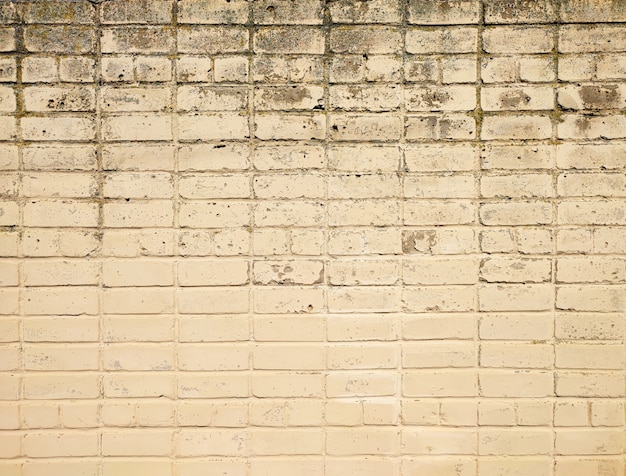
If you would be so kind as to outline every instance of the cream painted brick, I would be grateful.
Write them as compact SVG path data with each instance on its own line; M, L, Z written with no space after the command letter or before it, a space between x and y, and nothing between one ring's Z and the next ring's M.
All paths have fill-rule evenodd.
M204 172L218 170L238 170L247 169L249 162L249 150L247 146L240 144L200 144L181 147L179 151L180 170L185 171L199 171Z
M418 175L408 175L404 175L403 192L404 196L408 198L472 198L476 195L475 188L475 178L469 174L446 176Z
M212 202L190 201L181 203L179 211L179 223L181 227L196 228L218 228L244 226L249 224L250 218L250 212L249 205L244 202L234 202L228 201Z
M248 58L240 56L236 56L232 57L217 57L214 61L214 78L216 82L231 82L240 83L247 82L249 75L248 71L249 67L248 63Z
M403 375L403 395L407 397L468 397L477 395L478 389L478 382L476 373L471 370L424 370L426 371L412 372Z
M476 105L475 88L472 86L460 86L432 87L426 88L420 86L405 88L405 106L408 111L469 111L474 109Z
M254 429L250 433L250 453L253 455L297 455L318 454L322 451L324 443L324 434L319 430L314 430L276 429L271 431Z
M350 430L338 429L336 430L329 430L326 437L326 452L331 455L362 455L374 453L382 455L389 455L397 453L400 448L400 434L397 430L391 429L368 429Z
M480 262L480 276L482 280L489 282L520 282L524 283L533 282L546 282L550 280L551 276L551 260L538 258L510 258L490 257Z
M249 351L247 345L235 346L230 344L226 345L220 345L192 344L190 345L180 346L177 351L177 360L179 369L186 371L215 371L244 370L248 368Z
M205 54L232 53L245 52L248 48L248 32L244 27L204 26L180 26L177 31L178 43L178 51L182 53Z
M24 342L92 342L98 340L98 326L97 319L90 317L80 317L51 316L39 318L31 318L23 326Z
M557 281L566 283L589 282L594 282L598 283L605 282L614 283L623 282L626 278L626 262L622 259L606 257L569 257L557 259Z
M621 340L624 321L620 315L575 313L573 314L566 314L557 316L555 323L555 337L562 339L614 340Z
M484 33L483 42L483 47L486 52L491 53L547 53L551 51L553 47L552 31L548 28L536 27L498 26L496 27L487 27Z
M592 426L622 426L624 423L624 403L620 401L596 401L591 403L591 420Z
M351 200L333 201L328 204L328 221L331 226L371 226L378 227L394 225L398 225L400 220L399 213L399 201L380 199L378 200Z
M448 258L431 257L427 258L403 260L403 280L404 284L439 285L473 284L477 281L479 260L471 258Z
M565 401L557 403L554 410L554 422L555 426L564 427L587 426L589 425L589 410L587 402L579 400L574 400L570 401Z
M304 373L281 373L275 372L268 374L257 373L252 377L251 384L251 391L253 396L261 398L274 397L286 398L301 397L320 397L323 393L323 375L312 373L308 374Z
M362 87L353 85L331 85L329 91L329 98L330 108L348 111L374 111L374 112L395 110L399 109L401 103L402 91L398 86L392 85L377 85L364 90Z
M483 148L481 155L482 169L511 169L515 170L532 169L549 169L554 166L555 158L555 147L542 145L532 146L510 146L488 145Z
M404 430L402 434L402 449L403 453L413 455L438 455L442 454L451 455L471 455L476 454L477 431L473 429L458 429L452 430L437 428L430 429L410 430Z
M624 247L625 242L623 238L626 231L624 228L614 227L603 227L594 229L593 234L593 251L600 254L617 253L622 253L625 248Z
M404 159L407 167L410 172L468 171L473 170L476 162L476 148L470 145L456 145L430 144L428 145L416 145L406 146L404 153Z
M583 454L623 454L624 444L624 436L619 430L605 429L560 429L556 431L555 448L557 454L566 455L574 454L578 455Z
M103 339L106 342L159 342L166 341L171 338L173 334L172 321L171 317L147 316L136 316L120 315L122 316L109 317L105 318L102 325Z
M318 105L322 105L324 101L324 89L319 86L303 86L294 85L290 86L259 87L255 92L254 97L254 105L255 109L260 111L269 110L307 110L316 109Z
M208 470L213 471L217 473L224 472L233 476L245 476L247 473L247 466L243 461L225 460L192 461L186 460L180 460L175 463L176 470L180 476L202 476Z
M174 45L174 33L172 29L168 27L160 27L156 26L142 27L126 26L122 28L104 28L100 38L102 53L167 53L171 51Z
M531 430L527 429L521 430L513 429L501 430L481 429L479 433L478 449L479 455L537 455L550 454L552 449L552 433L547 430Z
M322 54L324 51L324 38L321 30L317 29L297 26L291 27L268 27L260 28L255 32L254 39L254 50L258 53L285 53Z
M438 200L432 200L428 202L416 201L407 201L404 205L404 224L416 226L433 225L455 225L472 224L475 220L475 209L472 203L468 201Z
M551 309L554 303L553 295L551 287L546 284L488 284L479 287L479 307L481 311L539 311Z
M302 115L290 114L267 113L255 115L254 133L256 138L263 140L308 140L323 139L325 134L325 128L326 120L325 116L318 114L312 114Z
M563 116L563 121L557 125L557 137L563 139L617 139L626 137L624 131L626 127L626 120L624 116L616 115L604 115L592 116L568 114Z
M466 228L451 228L441 229L409 230L402 233L402 252L412 254L416 253L437 254L459 254L470 253L478 250L478 241L476 233L472 229Z
M407 29L405 45L407 53L420 54L447 53L467 53L476 51L478 32L475 27L444 27L435 29L415 28Z
M626 34L622 26L606 25L565 25L559 28L559 53L586 52L609 52L624 51L626 48Z
M337 113L330 116L330 131L331 139L339 141L347 141L362 140L366 137L368 140L381 141L399 139L402 133L402 125L399 117L388 114L341 114Z
M608 373L596 371L592 372L578 371L560 371L556 377L556 395L567 397L624 397L624 379L613 372Z
M178 296L179 312L186 314L216 314L229 313L234 314L243 313L248 310L248 290L244 288L232 289L224 287L196 287L192 288L181 289Z
M339 23L395 23L399 22L401 16L399 3L393 0L375 0L370 4L369 8L364 9L349 1L345 0L330 4L330 10L332 21Z
M468 342L440 341L432 341L430 342L425 342L406 344L402 346L402 362L403 368L458 368L473 367L477 362L476 351L473 344Z
M553 365L554 359L554 354L553 347L548 344L516 344L481 343L480 348L480 363L481 367L504 368L549 368Z
M253 352L253 368L267 370L320 370L324 368L325 352L324 347L320 345L315 345L299 344L296 346L288 344L262 344L254 347Z
M98 434L86 434L82 432L34 432L24 436L22 443L24 454L31 457L49 457L88 456L94 456L97 454L98 438Z
M553 108L554 102L554 95L553 90L549 87L528 87L486 87L481 90L481 105L484 111L519 110L548 110Z
M288 198L323 198L325 193L324 186L324 177L320 175L306 174L290 175L283 174L279 175L256 175L253 180L254 195L258 198L265 199Z
M478 408L478 421L481 426L513 426L515 423L515 409L513 405L509 403L500 401L484 401L479 403Z
M554 195L551 175L545 174L517 174L515 175L483 176L480 182L482 197L494 198L511 197L517 198L540 197L550 197Z
M253 291L254 311L260 314L285 313L320 312L324 306L324 293L322 288L294 287L285 288L269 287L258 287Z
M399 290L391 286L380 286L372 287L368 286L360 287L344 287L333 287L328 290L328 310L332 312L340 312L344 313L355 312L394 312L399 310L400 304L400 295Z
M244 0L235 0L226 5L218 4L209 0L181 0L179 7L179 21L182 23L205 23L210 24L233 23L246 23L248 16L248 6Z
M484 116L481 139L485 140L502 139L546 139L550 137L552 133L552 125L549 117L542 115L535 115L531 116L527 115L510 115L506 116L496 115ZM564 135L559 134L559 137L570 137L568 132L564 132ZM616 137L620 137L619 133Z
M485 225L535 225L548 224L552 222L552 205L546 202L537 201L533 202L484 203L480 206L480 214L481 222Z
M248 263L244 261L204 260L189 259L184 261L179 262L177 266L177 275L179 286L235 285L240 285L248 283Z
M22 134L25 139L35 141L85 141L92 140L95 135L95 124L93 120L85 117L56 116L54 117L26 117L21 119L22 130ZM0 130L6 130L4 126L0 126Z
M289 316L279 315L271 316L256 316L254 319L254 331L253 333L255 341L275 341L285 342L294 341L298 342L319 341L323 341L324 331L324 322L318 317L313 317L299 316L296 320ZM245 340L249 338L249 334L245 334Z
M165 173L153 173L110 173L105 175L103 183L103 195L107 198L122 198L129 199L134 198L139 199L146 198L170 198L173 194L173 187L171 174Z
M599 174L587 173L583 174L577 173L575 174L562 174L558 176L557 186L560 195L567 196L602 196L617 197L625 195L626 185L626 176L622 174Z
M324 154L322 148L318 146L294 146L278 145L272 146L264 145L260 145L253 152L254 169L265 171L270 170L309 169L318 169L324 167Z
M557 287L557 292L556 305L557 309L579 311L619 312L623 310L625 296L622 288L618 286L602 286L598 285L594 286L580 286L570 285Z
M582 476L590 472L595 472L599 473L603 471L610 475L620 476L623 472L622 466L622 461L618 458L581 457L575 457L573 458L558 458L555 467L555 474L558 476L572 475L570 476Z
M24 378L24 395L25 399L40 400L86 399L98 398L100 394L100 377L94 373L31 373ZM53 451L54 445L49 449Z
M397 262L386 260L379 260L357 261L356 260L334 260L329 263L328 271L330 284L335 285L391 285L396 284L398 277L399 266Z
M459 314L438 314L434 315L418 316L407 315L402 318L402 334L404 339L412 339L416 340L427 339L444 339L448 338L465 339L472 339L475 333L475 320Z
M286 260L284 261L254 261L253 270L255 284L275 285L278 284L320 284L323 279L324 265L322 261L296 260Z
M619 369L624 366L625 354L623 346L619 345L601 344L594 345L574 344L557 344L556 349L556 367L561 368L607 369Z
M327 352L327 367L332 370L357 369L375 369L396 368L398 361L398 352L396 347L389 344L353 344L349 345L337 345L329 346Z
M548 340L552 335L552 321L551 316L544 314L529 313L509 314L500 314L494 313L481 316L479 324L479 334L482 340Z
M296 83L309 82L319 82L323 80L323 63L321 57L305 55L294 55L289 57L265 55L257 55L253 58L252 65L252 74L255 81L271 83L279 83L292 82Z
M482 371L479 376L481 395L487 397L514 398L539 397L546 397L554 395L554 378L551 371L531 370L507 370L497 371Z
M325 204L320 202L301 202L295 201L287 202L265 201L254 205L254 222L257 227L279 226L317 226L324 221Z
M133 474L142 471L147 471L154 476L172 476L172 469L171 462L164 460L149 460L143 459L139 461L128 460L110 461L104 461L102 467L102 476L115 476L119 474Z
M108 116L104 118L102 127L104 139L108 141L116 141L135 140L139 141L158 140L171 140L172 136L172 127L171 118L166 116L144 115L122 115L118 116Z
M169 455L172 450L172 432L168 430L153 430L147 431L143 430L139 431L128 430L124 431L119 430L115 432L104 432L102 435L102 449L103 455L110 456L164 456Z

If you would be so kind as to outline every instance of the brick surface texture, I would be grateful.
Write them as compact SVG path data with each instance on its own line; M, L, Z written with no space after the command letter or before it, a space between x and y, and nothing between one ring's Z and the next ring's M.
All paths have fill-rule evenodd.
M0 0L0 476L625 476L626 166L626 1L611 0Z

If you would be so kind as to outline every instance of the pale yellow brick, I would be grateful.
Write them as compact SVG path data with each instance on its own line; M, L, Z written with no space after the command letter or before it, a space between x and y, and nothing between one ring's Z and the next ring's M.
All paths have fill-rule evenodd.
M311 429L304 430L286 429L275 429L270 431L266 430L256 429L250 432L250 454L255 455L297 455L318 454L323 450L324 440L324 436L321 430Z
M380 369L393 368L397 367L399 354L397 347L391 344L360 344L342 345L336 344L328 347L326 356L328 368L332 370L357 369L361 370L366 369Z
M291 229L291 252L296 255L313 255L317 256L323 254L326 246L326 234L324 230L306 229Z
M418 253L435 254L459 254L470 253L478 250L478 243L477 234L471 228L440 228L442 229L411 230L404 231L402 235L402 252L412 254Z
M328 177L328 198L347 199L372 198L379 198L396 197L400 195L400 181L398 175L368 174L347 174Z
M163 342L171 339L174 334L173 323L171 316L136 316L120 315L122 316L105 317L102 324L103 341L108 342Z
M333 287L328 290L328 310L332 312L350 313L353 312L393 312L399 310L400 304L400 293L398 289L390 286L379 286L375 287Z
M274 397L288 398L297 397L320 397L323 393L323 376L318 373L290 373L282 372L262 373L258 372L252 375L251 384L251 391L253 396L261 398Z
M331 230L329 233L328 250L330 254L354 255L358 255L362 253L369 254L399 254L401 251L400 231L387 228L363 228L359 229L344 229Z
M410 312L458 312L471 311L476 309L476 294L474 286L459 285L455 286L424 286L420 287L412 286L403 288L402 293L402 302L403 310Z
M618 314L599 314L571 313L557 316L555 323L555 337L562 339L578 339L601 340L618 340L622 338L622 333L624 329L624 319Z
M320 54L324 52L324 37L321 30L317 29L295 26L293 27L268 27L260 28L255 32L254 39L254 50L258 53L297 53Z
M279 55L255 55L252 62L252 71L254 80L259 82L276 83L283 83L287 82L302 83L321 82L323 79L323 62L321 57L309 55L291 55L287 56Z
M484 259L480 263L480 279L489 282L518 282L522 283L539 282L546 282L550 280L551 276L551 260L538 258L516 258L493 257Z
M478 471L487 474L505 474L513 476L521 476L525 474L533 474L537 476L551 476L553 468L552 460L548 457L516 458L506 458L496 457L493 459L480 459L478 463Z
M416 258L403 260L402 275L404 284L437 285L443 284L447 285L468 284L473 284L477 281L479 261L477 259L464 257L454 258L427 257L423 258Z
M31 318L23 323L23 340L29 342L92 342L98 340L98 323L96 318L90 317L84 317L48 316L50 317Z
M189 259L178 262L177 266L177 277L179 285L184 286L236 285L240 285L248 283L248 263L244 261L224 260L192 259Z
M49 371L95 370L99 370L99 353L98 348L92 345L80 345L75 344L70 347L60 344L52 345L44 344L26 346L23 350L23 365L26 370Z
M552 437L552 433L548 430L542 430L538 429L534 430L526 429L521 430L513 429L500 429L496 430L488 429L481 429L479 433L478 448L479 455L542 455L551 454L553 444Z
M508 370L494 371L482 371L479 376L480 383L481 395L488 397L518 398L527 397L545 397L553 395L554 391L554 379L552 372L536 370Z
M255 261L253 266L254 280L255 284L268 284L272 285L281 284L317 284L322 283L324 269L324 265L322 261L299 260L286 260L282 261Z
M554 425L560 427L589 426L589 410L587 401L577 400L572 400L570 401L556 402L554 410Z
M375 476L381 474L397 474L399 465L397 461L381 458L369 458L366 460L362 458L334 458L330 457L326 459L325 470L327 476L339 476L347 474L357 474L363 476Z
M247 101L248 93L244 88L227 87L201 86L180 86L177 91L177 106L180 111L235 111L247 108Z
M321 147L310 145L295 146L287 145L260 145L254 149L253 155L254 167L258 170L306 169L318 169L324 167L324 153Z
M553 420L553 407L552 402L548 401L534 400L530 401L524 401L516 403L517 424L525 426L546 426L552 424Z
M477 353L473 342L445 341L424 341L402 345L402 364L403 368L457 368L472 367L476 365L477 361Z
M386 260L376 259L355 261L357 260L337 259L329 262L328 268L329 282L333 285L392 285L397 283L399 271L399 263L392 260Z
M120 474L135 474L144 471L154 476L172 476L172 463L165 459L146 459L144 458L138 461L136 460L107 460L102 463L102 476L116 476Z
M612 283L623 282L626 277L626 263L624 260L607 257L596 256L594 257L575 257L561 258L557 260L557 281L566 283L587 282L607 282Z
M601 369L619 369L624 367L625 353L623 346L619 345L601 344L590 345L590 344L564 344L556 344L556 367L562 368Z
M115 288L105 289L102 293L102 308L104 312L111 314L146 314L165 313L172 312L174 300L173 290L166 288L151 287L135 288L130 287L126 288Z
M336 430L328 430L326 438L326 452L331 455L363 455L375 453L378 455L389 455L397 453L400 448L400 433L394 429L368 429L350 430L338 429Z
M474 109L476 105L475 89L471 86L464 86L430 87L426 88L420 86L418 87L411 87L405 90L405 106L408 111L469 111Z
M318 370L324 368L325 350L323 346L319 345L297 344L296 346L287 344L262 344L254 347L252 352L253 356L253 368L267 370Z
M492 313L481 316L479 326L479 333L482 340L548 340L552 335L552 318L549 314L535 313L503 313L499 314Z
M323 222L326 205L321 202L317 202L303 201L305 202L291 201L282 202L274 201L264 201L253 206L254 218L254 222L257 227L278 226L316 226Z
M258 228L253 231L252 237L254 253L256 255L277 255L288 254L289 248L290 247L288 230L284 229L262 228Z
M0 323L0 343L16 342L20 340L19 335L19 329L18 320L14 319L4 318Z
M600 174L588 173L583 174L578 173L574 174L563 174L559 175L557 185L559 195L566 196L601 196L616 197L623 196L626 189L626 179L623 174L605 173Z
M392 396L396 394L399 381L399 377L391 373L383 373L379 370L377 373L357 372L352 371L344 373L340 372L332 372L326 379L326 394L329 398L342 397L381 396Z
M24 435L22 442L24 454L31 457L89 456L93 456L97 455L98 449L98 435L94 433L74 432L34 432Z
M338 141L361 141L365 140L386 141L399 139L402 133L402 124L400 118L394 115L382 113L378 114L347 114L335 113L330 116L330 133L331 139Z
M475 429L456 429L452 430L439 428L430 428L415 430L405 429L402 433L402 439L403 453L413 455L471 455L476 454L477 438L477 433Z
M571 114L566 114L557 127L557 137L561 139L618 139L626 137L624 131L626 127L626 119L620 115L595 115L595 116Z
M472 339L475 333L475 319L470 316L466 316L462 314L442 314L416 316L408 314L402 317L402 335L404 339L415 340L424 340L453 338L460 339Z
M586 311L613 312L621 312L624 308L624 301L626 297L621 287L617 286L607 286L593 285L581 286L570 285L557 287L556 307L563 310Z
M331 201L328 205L328 218L330 226L344 226L348 225L361 226L370 226L379 227L393 225L398 225L400 221L399 202L396 200L375 199L369 200L364 199L362 200L351 200Z
M159 430L147 429L145 430L118 430L115 432L104 432L102 435L102 454L108 456L162 456L169 455L172 450L172 432L169 430Z
M624 150L620 143L600 143L598 144L561 144L556 149L556 158L558 167L564 169L618 169L623 168L624 160Z
M306 476L322 476L324 473L324 463L322 458L314 456L305 457L297 456L293 456L286 459L281 458L277 459L271 458L265 458L256 460L252 460L250 467L250 474L254 476L270 476L274 474L292 474L297 473Z
M141 346L125 344L108 344L103 350L102 359L105 370L143 370L162 371L173 370L175 361L174 347L166 345L153 345Z
M545 174L518 174L514 175L482 176L480 182L481 196L490 198L500 197L526 198L529 197L550 197L554 195L551 175Z
M624 444L624 437L622 431L611 429L560 429L556 431L555 448L556 452L561 455L602 454L623 454Z
M591 253L593 248L593 239L592 230L577 228L572 228L570 229L562 229L557 232L557 250L564 253L572 253L576 254L587 253Z
M426 370L407 373L403 375L403 395L407 397L469 397L477 395L478 389L478 381L476 372L471 370L445 370Z
M607 475L614 476L622 476L624 472L622 459L618 457L611 458L605 457L606 458L583 456L577 457L557 457L555 468L555 476L582 476L595 473L600 474L604 471Z
M481 139L485 140L504 139L548 139L552 134L552 125L549 117L545 115L540 115L489 115L484 117L481 135ZM565 132L558 137L569 137L568 133Z
M623 397L625 393L624 388L624 377L613 372L589 371L560 371L556 376L556 396L586 397Z
M404 156L407 169L412 172L422 172L426 171L430 172L441 171L470 171L474 168L476 160L476 148L470 145L445 145L441 144L425 145L416 145L407 146L404 152Z
M561 150L551 146L540 145L526 146L514 146L486 145L481 152L481 164L483 169L512 169L516 170L531 169L549 169L554 167L556 151ZM484 176L483 180L487 179Z
M623 27L615 25L608 25L601 24L597 25L564 25L559 30L559 52L563 53L578 52L603 52L624 51L626 43Z
M323 341L324 331L324 321L318 317L313 317L299 316L295 318L292 316L277 315L275 316L255 316L254 321L254 337L255 341L263 341L286 342L294 341L298 342L319 341ZM249 335L246 334L246 340Z
M405 424L413 424L425 426L436 425L439 423L439 403L432 400L402 400L402 422Z
M516 202L486 203L481 205L479 214L481 221L484 225L535 225L548 224L552 222L552 207L550 203L539 201L534 202ZM563 215L570 210L563 209Z
M396 340L398 333L397 324L395 319L380 319L376 316L362 315L357 315L348 316L330 316L326 323L326 327L327 337L329 341L357 341L380 340Z
M625 416L624 409L624 403L621 401L602 400L600 401L595 401L591 403L591 422L592 426L623 426Z
M318 109L324 102L324 89L319 86L303 86L294 85L288 86L259 87L255 90L254 99L254 105L255 109L260 111L287 110L307 110Z
M16 371L21 367L20 362L22 353L18 347L14 345L8 345L4 344L0 349L0 370L5 371Z
M20 376L13 374L0 374L0 383L2 384L0 387L0 400L18 400L20 397L21 388L21 384L22 380Z
M240 288L237 289L224 287L196 287L180 289L178 297L179 312L186 314L217 314L230 313L234 314L247 312L249 307L249 293L248 289Z
M475 220L475 207L470 201L438 200L432 200L428 201L406 201L404 205L404 224L416 226L431 225L455 225L472 224Z
M203 316L183 317L179 318L179 340L182 342L206 342L237 341L248 340L250 335L248 318L235 315L226 317L216 316ZM167 327L169 333L172 331L171 327Z
M58 427L60 422L59 405L47 403L31 403L29 404L23 404L21 408L21 418L24 426L29 429L54 428Z
M248 467L244 461L240 461L229 459L219 460L187 460L181 459L174 463L177 476L203 476L207 471L211 471L217 474L222 473L228 474L230 476L247 476Z
M554 359L554 353L552 345L546 344L534 344L480 343L480 363L481 367L510 368L549 368L553 365Z
M477 44L477 36L478 30L474 27L463 27L444 27L435 29L417 28L412 28L407 31L405 45L407 52L417 54L448 53L460 53L475 52Z
M216 82L231 82L240 83L247 82L249 76L248 69L248 58L241 56L225 57L221 56L214 59L214 78Z
M253 308L256 313L262 314L285 313L318 313L324 308L324 291L320 288L311 288L295 286L282 288L280 287L259 287L253 290Z
M478 423L482 426L513 426L515 423L515 407L511 403L500 401L481 401L478 405Z
M181 398L185 399L190 398L225 398L244 397L248 396L249 390L248 376L240 373L236 374L229 374L225 372L217 374L181 374L178 379L178 386L177 395Z
M323 198L325 194L324 176L313 174L300 174L296 175L288 174L281 174L280 176L274 175L256 175L253 180L254 196L261 199L272 199L281 198L285 199L298 198Z
M408 198L473 198L476 194L475 190L474 177L468 174L447 176L417 175L405 175L403 186L403 195Z
M248 138L249 131L247 119L244 115L234 112L217 112L215 113L208 113L188 115L182 115L178 117L179 134L180 140L235 140Z

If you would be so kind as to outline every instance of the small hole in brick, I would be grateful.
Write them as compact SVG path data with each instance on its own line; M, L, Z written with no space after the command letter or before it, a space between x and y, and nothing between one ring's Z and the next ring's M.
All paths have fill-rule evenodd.
M309 304L307 307L308 312L309 311L312 311L313 310L313 306Z
M267 11L270 13L273 13L275 11L275 7L270 5L270 6L267 7Z

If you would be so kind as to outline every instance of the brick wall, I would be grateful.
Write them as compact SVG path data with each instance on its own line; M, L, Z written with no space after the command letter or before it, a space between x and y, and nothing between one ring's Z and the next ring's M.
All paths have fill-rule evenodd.
M454 476L624 476L626 237L626 4L621 0L213 0L5 1L0 1L0 431L0 476Z

